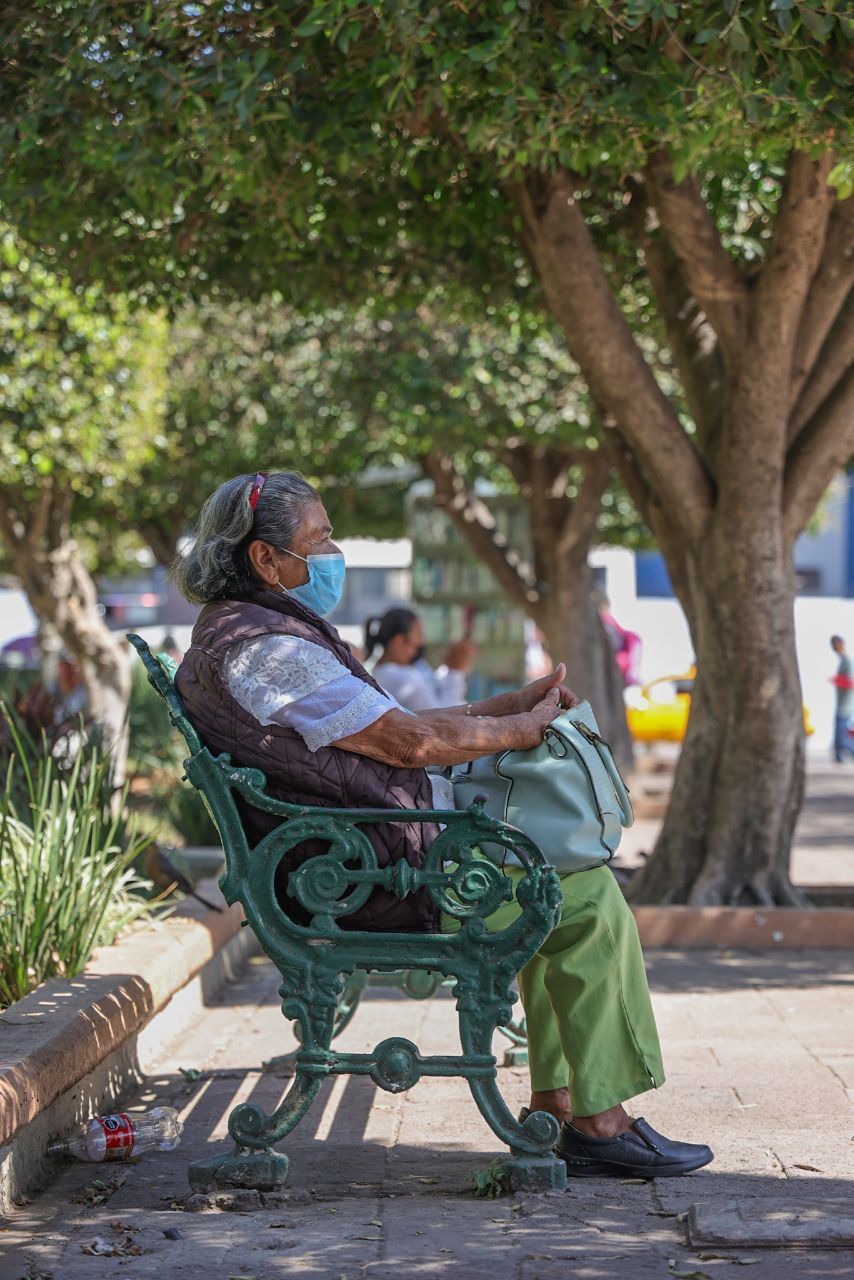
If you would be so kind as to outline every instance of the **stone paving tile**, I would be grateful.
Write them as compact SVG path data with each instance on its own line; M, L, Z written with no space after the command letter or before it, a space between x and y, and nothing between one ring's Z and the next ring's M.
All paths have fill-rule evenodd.
M278 1009L277 975L265 961L254 962L162 1057L136 1104L172 1101L185 1111L186 1133L177 1152L147 1155L119 1171L127 1179L101 1208L78 1203L92 1177L114 1175L96 1166L72 1165L0 1234L0 1280L24 1280L31 1262L54 1280L86 1280L105 1275L141 1280L227 1280L238 1275L263 1280L528 1280L661 1280L680 1271L700 1271L712 1280L743 1274L738 1264L748 1258L747 1280L839 1280L854 1273L854 1253L807 1250L704 1251L688 1248L680 1217L692 1203L775 1206L785 1214L807 1199L823 1196L829 1212L851 1202L854 1144L851 1139L852 978L840 956L731 956L665 953L651 958L650 972L670 1080L663 1090L640 1098L635 1109L656 1127L686 1140L710 1141L718 1157L708 1171L654 1183L574 1181L567 1192L478 1202L470 1194L471 1172L495 1156L499 1147L461 1081L428 1078L407 1095L382 1094L365 1077L327 1081L307 1118L283 1145L292 1160L287 1198L263 1208L259 1201L184 1213L187 1163L223 1144L228 1110L241 1098L274 1110L289 1081L258 1071L262 1059L293 1049L295 1042ZM427 1003L371 991L340 1043L361 1052L391 1033L414 1039L425 1052L448 1052L456 1043L456 1017L447 992ZM80 1245L112 1231L111 1222L121 1222L148 1252L129 1258L87 1258ZM527 1073L515 1068L500 1072L501 1090L512 1111L527 1100ZM180 1067L212 1073L187 1083ZM172 1242L162 1233L176 1226L182 1237Z

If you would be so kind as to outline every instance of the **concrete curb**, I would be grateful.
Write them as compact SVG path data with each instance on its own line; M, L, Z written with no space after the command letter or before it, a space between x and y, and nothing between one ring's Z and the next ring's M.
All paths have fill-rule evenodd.
M836 908L817 908L813 910L790 908L715 907L697 908L686 906L632 906L643 948L706 949L729 949L794 950L807 949L840 950L854 949L854 909Z
M132 931L119 944L97 950L83 972L73 980L51 979L0 1015L0 1215L8 1214L14 1202L48 1179L53 1163L43 1154L48 1140L91 1114L115 1107L144 1078L147 1066L164 1044L178 1035L247 956L260 950L252 931L241 927L243 916L240 906L226 908L214 881L199 887L205 897L224 906L221 914L189 901L167 920Z

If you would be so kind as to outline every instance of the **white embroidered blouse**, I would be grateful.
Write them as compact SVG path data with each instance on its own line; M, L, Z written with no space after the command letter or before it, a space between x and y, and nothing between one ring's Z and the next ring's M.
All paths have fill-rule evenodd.
M394 698L365 684L349 671L332 652L308 640L286 635L265 635L254 639L238 642L229 649L223 662L223 675L227 688L236 701L262 725L276 723L296 730L313 753L339 739L361 731L393 709L402 709Z

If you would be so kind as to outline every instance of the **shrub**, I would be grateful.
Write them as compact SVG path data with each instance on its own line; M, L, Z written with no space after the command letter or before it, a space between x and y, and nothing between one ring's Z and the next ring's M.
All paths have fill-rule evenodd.
M165 801L165 814L171 825L188 846L218 846L221 842L221 837L201 794L187 782L176 782Z
M12 749L7 752L4 795L0 800L0 1006L19 999L45 979L56 976L72 977L83 968L95 946L110 943L127 924L152 910L154 904L139 895L146 886L130 865L150 839L149 835L125 836L124 794L117 804L109 784L110 763L96 745L84 742L72 763L57 761L45 740L37 755L4 709Z
M161 770L169 770L180 775L185 751L183 743L172 729L162 700L150 684L142 663L135 661L132 667L132 683L128 713L129 735L129 765L132 770L144 775Z
M139 779L146 779L147 786L136 791L158 830L157 835L167 843L173 835L191 846L220 845L220 836L200 793L181 779L186 748L178 733L172 729L162 700L151 686L142 663L134 663L129 711L129 765Z

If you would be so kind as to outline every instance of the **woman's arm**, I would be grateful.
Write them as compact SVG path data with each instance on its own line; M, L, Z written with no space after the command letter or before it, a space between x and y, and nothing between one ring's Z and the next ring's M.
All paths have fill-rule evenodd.
M500 750L529 748L541 743L545 729L558 712L560 694L555 686L530 710L498 717L450 714L447 708L412 716L397 710L390 711L363 730L335 741L330 745L400 767L422 768L428 765L449 765L465 762Z
M578 704L579 700L578 696L564 684L566 669L564 664L560 663L551 673L532 682L520 689L497 695L491 698L472 703L470 714L474 716L504 717L532 710L551 688L557 688L560 707L569 708ZM468 715L467 704L442 708L445 713L453 716Z

